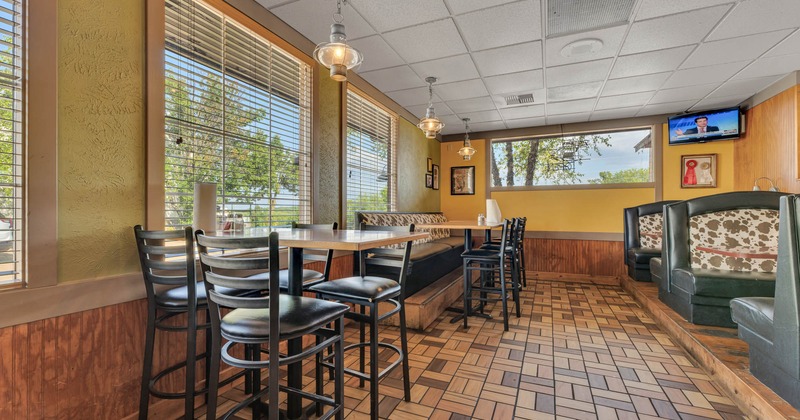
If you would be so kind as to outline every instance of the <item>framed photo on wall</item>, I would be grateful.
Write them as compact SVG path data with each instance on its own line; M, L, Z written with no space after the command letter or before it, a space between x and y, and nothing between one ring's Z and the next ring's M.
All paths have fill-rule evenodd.
M433 169L432 167L433 165L432 158L428 157L427 160L427 172L431 173Z
M706 154L702 155L681 155L681 188L715 188L717 185L717 154Z
M451 168L451 195L475 195L475 166L460 166Z
M439 165L433 164L432 167L432 179L433 177L432 183L433 181L432 188L435 190L439 190Z
M432 188L433 186L433 178L432 174L428 173L426 174L425 175L425 184L426 188Z

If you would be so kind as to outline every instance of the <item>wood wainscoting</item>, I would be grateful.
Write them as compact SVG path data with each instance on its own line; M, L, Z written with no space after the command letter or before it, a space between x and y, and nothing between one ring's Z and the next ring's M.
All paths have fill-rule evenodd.
M533 272L536 277L552 280L575 281L584 281L607 284L618 284L623 277L627 275L626 267L624 263L624 249L623 242L618 241L585 240L538 238L525 238L525 260L526 270Z
M122 418L137 413L146 321L146 299L133 301L13 326L0 329L0 418L86 418L101 419ZM185 358L185 334L158 332L156 337L154 361L155 371ZM151 396L151 418L156 418L157 413L173 412L173 405L177 407L177 414L182 413L182 400L161 400ZM351 254L335 258L330 278L341 278L353 273L353 260ZM163 390L174 391L183 389L182 370L162 379ZM198 333L198 354L203 351L204 333ZM323 270L321 261L305 265L309 269ZM204 380L203 363L198 363L198 380Z

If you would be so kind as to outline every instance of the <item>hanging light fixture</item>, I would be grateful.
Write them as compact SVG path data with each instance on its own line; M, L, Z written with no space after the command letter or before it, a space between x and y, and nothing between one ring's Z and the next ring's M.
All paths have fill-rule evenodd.
M346 0L337 0L337 13L332 16L334 22L331 26L330 42L318 44L314 51L313 56L315 60L330 70L330 75L333 80L340 82L347 81L347 70L352 69L360 65L363 60L363 55L358 51L347 45L346 40L345 29L341 12L342 4L346 4Z
M459 155L462 156L463 160L470 160L472 156L477 151L471 145L469 137L469 124L470 118L462 118L465 124L465 136L463 146L458 152Z
M436 116L435 113L432 100L432 84L436 82L438 78L430 76L424 80L429 84L429 102L425 117L419 121L418 127L425 133L426 138L433 139L443 129L444 125Z

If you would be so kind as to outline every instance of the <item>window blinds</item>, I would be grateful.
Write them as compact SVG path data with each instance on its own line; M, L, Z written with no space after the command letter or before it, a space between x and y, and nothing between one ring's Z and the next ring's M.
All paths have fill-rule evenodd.
M361 210L396 211L396 138L394 117L365 98L352 91L348 91L347 100L346 197L345 228L357 228L355 220L355 212Z
M22 82L23 68L23 28L22 1L0 0L0 287L22 284L22 244L24 223L23 200L23 96Z
M166 198L165 223L167 228L179 228L192 223L194 182L217 182L218 219L231 226L260 227L289 225L291 221L311 222L311 126L310 101L311 68L258 35L224 16L214 9L197 0L166 0L165 101L166 112L165 175Z

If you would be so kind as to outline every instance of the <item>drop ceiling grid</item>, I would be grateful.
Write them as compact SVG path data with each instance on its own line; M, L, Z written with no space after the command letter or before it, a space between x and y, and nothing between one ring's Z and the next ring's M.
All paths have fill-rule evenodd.
M547 30L548 0L349 0L342 12L352 45L369 53L359 74L418 117L423 115L428 101L424 76L433 75L441 79L434 87L436 113L452 121L475 113L478 126L520 127L525 122L543 124L630 117L658 112L672 113L744 99L800 66L800 21L782 16L773 20L765 19L763 10L778 5L777 14L800 12L800 0L636 0L626 23L550 37L542 37ZM335 4L334 0L256 0L316 43L325 41ZM599 38L605 45L598 53L580 57L562 57L559 52L570 43L583 38ZM534 93L537 107L505 105L504 96ZM463 133L463 125L448 123L442 134ZM753 9L755 29L740 22ZM298 13L302 9L318 8L324 12ZM535 21L524 27L526 19Z

